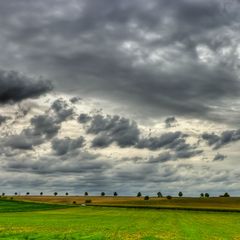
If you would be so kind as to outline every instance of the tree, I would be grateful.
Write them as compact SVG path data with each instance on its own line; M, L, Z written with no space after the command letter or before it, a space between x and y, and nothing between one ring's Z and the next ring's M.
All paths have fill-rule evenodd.
M145 200L149 200L149 196L145 196L144 199Z
M201 192L200 197L204 197L204 193L202 193Z
M159 197L163 197L161 192L158 192L157 195Z
M184 194L180 191L178 194L179 197L182 197L183 195Z
M26 195L30 195L29 191L28 193L27 191Z
M230 197L230 196L227 192L222 195L219 196L221 197Z
M113 194L115 197L119 195L118 194L117 192L113 192L115 193Z
M5 193L2 193L2 196L5 196Z
M208 197L210 196L209 193L205 193L205 197L209 198Z
M84 195L87 196L88 196L88 192L85 192Z
M168 195L167 198L169 200L173 199L172 198L172 196Z
M43 194L43 192L40 192L41 197Z
M141 192L138 192L137 197L141 197L142 196Z
M18 194L19 193L15 192L14 195L17 196Z
M54 196L57 196L59 194L56 192L54 192Z
M101 196L105 196L105 192L101 192Z
M65 195L68 196L69 194L70 193L66 192Z

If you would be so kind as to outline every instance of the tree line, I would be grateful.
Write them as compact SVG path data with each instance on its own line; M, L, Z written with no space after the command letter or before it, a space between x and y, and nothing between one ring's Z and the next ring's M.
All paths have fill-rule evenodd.
M203 198L205 197L206 198L210 197L210 194L208 193L200 193L200 197ZM219 197L230 197L230 196L226 191L223 195L219 195ZM157 192L156 196L160 198L164 197L162 193L161 192ZM178 197L183 197L183 192L180 191L178 194ZM143 196L141 192L138 192L136 196L138 197L142 197ZM101 196L103 197L107 195L106 194L105 192L101 192L100 195ZM116 197L118 196L118 194L117 192L113 192L113 196ZM89 196L89 194L88 192L84 192L84 196ZM165 196L169 199L170 199L173 197L170 195ZM13 194L16 196L21 195L16 192ZM54 192L53 195L56 196L58 195L58 192ZM69 193L67 192L66 191L65 196L69 196ZM26 195L29 196L30 194L30 192L26 192ZM44 195L43 192L40 192L40 196L42 196ZM149 196L145 196L145 197L147 201L147 197L149 200ZM3 193L2 194L3 197L7 194Z

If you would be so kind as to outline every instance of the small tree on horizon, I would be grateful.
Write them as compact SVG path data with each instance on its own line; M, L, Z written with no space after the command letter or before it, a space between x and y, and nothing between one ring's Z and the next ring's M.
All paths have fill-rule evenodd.
M137 195L137 197L141 197L142 196L141 192L138 192Z
M105 196L105 192L101 192L101 196Z
M157 195L159 198L164 196L162 194L161 192L160 192L158 192Z
M41 197L43 194L43 192L40 192Z
M68 196L69 194L70 193L66 192L65 195Z
M115 197L119 195L118 194L117 192L113 192L115 193L113 194Z
M145 196L144 199L145 200L149 200L149 196Z
M224 197L230 197L230 196L226 191L223 196Z
M88 192L85 192L84 195L87 196L88 196Z
M29 191L28 193L27 191L26 195L30 195Z
M205 197L208 198L210 196L209 193L205 193Z
M179 197L182 197L183 195L184 194L180 191L178 194Z
M5 196L5 193L2 193L2 196Z
M57 196L59 194L56 192L54 192L54 196Z
M204 197L204 193L202 193L201 192L200 197Z
M18 194L19 193L15 192L14 195L17 196Z

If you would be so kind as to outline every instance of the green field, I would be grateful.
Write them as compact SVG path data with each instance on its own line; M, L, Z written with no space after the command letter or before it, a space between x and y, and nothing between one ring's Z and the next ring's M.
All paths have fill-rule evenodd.
M240 240L240 213L224 213L218 212L166 210L146 209L109 208L88 206L86 207L69 207L60 205L0 200L0 239L38 239L45 240L49 239L53 240L64 239L114 239L143 239L147 240L154 239L181 239L185 240L204 239L208 239L212 240L220 239L224 240L229 239Z

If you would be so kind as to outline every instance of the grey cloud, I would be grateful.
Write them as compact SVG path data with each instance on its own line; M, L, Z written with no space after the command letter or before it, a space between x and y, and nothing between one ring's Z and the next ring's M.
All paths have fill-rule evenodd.
M79 97L72 97L70 100L70 102L74 104L80 101L82 99Z
M1 125L7 121L7 120L11 118L7 116L0 115L0 125Z
M3 140L4 142L4 146L9 147L10 147L13 149L28 150L32 150L34 146L42 144L44 141L43 137L35 134L32 130L33 129L24 129L20 134L14 135L9 136Z
M166 161L172 160L172 156L169 152L165 152L160 154L156 157L150 157L149 160L150 163L167 162Z
M8 138L5 144L5 146L12 147L10 148L17 149L28 150L32 150L33 146L33 144L32 139L27 138L22 134L18 135L15 135Z
M87 133L94 134L99 134L93 141L93 145L96 146L101 146L99 145L105 146L103 145L108 146L110 143L115 142L119 145L117 146L123 147L134 146L138 141L140 132L136 123L136 122L130 120L116 115L114 116L107 116L105 117L99 114L94 116L93 116L90 124L87 130Z
M225 155L218 153L217 153L213 159L213 161L222 161L227 157Z
M34 98L46 93L52 90L52 86L50 82L42 79L34 80L30 78L15 71L8 71L0 70L0 103L5 104L5 103L18 102L25 99L30 98Z
M85 141L83 137L80 137L76 139L65 138L63 139L57 139L59 138L53 139L52 144L52 148L56 153L58 155L62 155L67 154L67 153L79 148L83 147L84 141Z
M200 154L204 151L201 150L190 149L186 150L183 150L177 151L175 156L177 157L175 158L190 158Z
M175 117L169 117L165 119L165 124L166 128L169 128L175 126L175 125L177 121Z
M202 136L203 139L206 140L209 146L213 146L213 149L217 149L223 147L223 146L228 144L232 142L234 142L240 140L240 129L236 129L238 130L230 130L224 131L219 135L214 134L216 133L207 134L209 133L204 133Z
M56 113L58 118L59 118L59 122L65 121L68 118L73 115L74 112L72 108L69 108L68 104L63 100L62 99L58 99L54 101L51 107L55 112Z
M211 146L218 142L220 138L219 136L214 133L203 133L202 136L203 139L207 141L208 145Z
M65 156L44 155L37 159L26 159L22 158L21 161L13 159L8 159L4 167L6 170L16 172L25 172L41 174L46 174L69 173L83 173L86 177L90 175L91 176L96 173L102 173L112 165L105 160L101 158L101 156L87 152L79 152L77 156L65 159Z
M91 116L90 116L87 114L83 113L79 115L78 119L79 123L86 123L90 121L91 120Z
M38 135L43 135L47 138L51 138L55 136L58 132L60 129L60 125L53 117L43 114L44 115L39 115L32 118L31 120L31 124L33 127L33 134Z
M163 134L159 137L152 137L140 139L137 145L138 148L147 148L151 150L156 150L163 147L168 148L176 148L181 142L182 144L182 140L181 138L185 136L179 131L177 132L171 132Z

